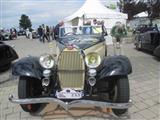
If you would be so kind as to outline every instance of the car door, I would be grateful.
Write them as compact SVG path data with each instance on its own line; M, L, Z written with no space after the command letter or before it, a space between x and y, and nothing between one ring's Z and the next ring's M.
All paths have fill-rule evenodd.
M143 38L141 38L142 40L142 48L146 49L147 50L151 51L153 46L152 46L151 42L152 44L150 32L148 31L144 33L143 33L141 37Z

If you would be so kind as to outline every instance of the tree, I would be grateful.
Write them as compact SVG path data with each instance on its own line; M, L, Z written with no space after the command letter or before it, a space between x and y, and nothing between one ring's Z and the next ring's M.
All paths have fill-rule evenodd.
M128 14L129 19L132 19L134 16L135 15L141 12L147 11L149 15L149 18L153 19L152 18L160 17L160 0L119 0L118 5L120 9L120 11Z
M107 8L115 10L116 9L116 5L115 4L111 4L109 5L105 5L106 8L107 6Z
M32 24L31 21L27 15L23 14L22 14L20 19L19 22L19 26L24 29L31 28Z

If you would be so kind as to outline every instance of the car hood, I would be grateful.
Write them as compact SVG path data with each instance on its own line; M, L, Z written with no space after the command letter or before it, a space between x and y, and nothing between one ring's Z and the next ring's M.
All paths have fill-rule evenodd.
M104 41L105 40L101 37L86 37L78 36L80 37L75 36L77 37L71 37L60 39L60 41L59 42L65 46L70 45L72 45L80 49L84 49L83 50L88 48L100 42Z
M10 33L6 32L1 34L4 36L7 35L10 35Z

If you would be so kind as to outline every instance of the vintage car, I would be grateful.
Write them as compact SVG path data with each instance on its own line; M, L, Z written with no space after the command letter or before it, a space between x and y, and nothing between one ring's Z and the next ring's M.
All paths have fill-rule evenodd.
M11 40L12 38L12 34L11 36L10 32L6 31L1 31L0 36L0 40L2 41L7 40Z
M159 32L158 28L153 27L149 27L145 26L147 27L143 28L143 30L139 31L136 32L135 39L135 43L136 49L141 50L146 50L152 52L155 56L160 57L160 30Z
M33 30L32 33L32 38L35 39L39 38L38 32L35 30Z
M26 31L26 38L31 39L35 39L39 38L38 32L34 29L29 30L31 31L27 30Z
M1 55L0 60L0 72L2 72L9 69L11 65L11 62L17 59L18 57L17 53L15 51L11 46L7 45L2 42L0 42L0 57Z
M18 32L18 36L25 36L26 35L26 31L22 29L21 28Z
M1 30L0 33L0 41L8 40L12 40L17 38L17 36L15 32L11 32L8 30Z
M72 107L74 107L83 104L106 108L112 108L112 110L116 115L120 115L126 112L128 108L132 105L130 98L130 93L128 76L132 71L131 63L127 57L123 56L107 56L107 47L105 43L104 34L101 26L87 26L75 27L61 27L59 30L59 35L57 40L56 38L56 49L51 46L52 50L56 50L56 54L51 53L43 55L39 57L27 57L23 58L14 64L12 68L12 75L19 76L18 93L19 98L15 98L11 93L9 99L11 102L20 104L23 110L27 112L34 113L40 110L41 107L48 103L52 102L58 104L62 107L67 110Z

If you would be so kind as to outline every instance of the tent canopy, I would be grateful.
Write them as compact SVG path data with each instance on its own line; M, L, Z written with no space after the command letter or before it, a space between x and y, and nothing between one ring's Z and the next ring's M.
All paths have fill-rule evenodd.
M105 7L104 4L103 6L99 0L86 0L86 1L82 7L77 11L71 15L65 18L64 19L65 23L66 22L70 21L76 18L83 18L81 17L88 18L93 18L108 19L127 19L127 14L121 13L110 9Z

